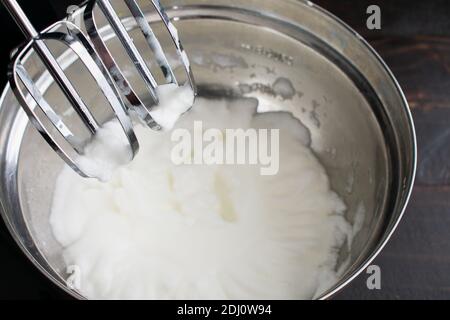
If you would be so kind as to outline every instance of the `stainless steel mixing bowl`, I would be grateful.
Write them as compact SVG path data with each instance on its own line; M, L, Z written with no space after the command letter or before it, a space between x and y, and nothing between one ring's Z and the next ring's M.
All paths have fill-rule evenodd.
M328 171L333 189L344 199L348 207L346 218L354 224L357 211L365 213L365 220L356 222L361 227L355 236L350 250L345 246L341 248L338 268L342 268L341 279L320 298L327 298L342 288L367 266L387 242L400 220L411 192L416 167L416 145L414 128L407 103L398 84L384 63L362 38L340 21L325 11L309 2L289 0L171 0L163 2L179 29L185 46L191 57L200 95L219 97L247 96L259 98L259 111L273 110L273 106L282 106L282 110L290 111L308 126L311 131L314 151ZM10 90L7 86L1 99L0 116L0 195L3 217L17 243L29 258L49 279L75 297L83 298L67 288L64 280L67 276L60 247L53 237L49 224L49 212L56 175L63 164L31 126ZM57 104L62 113L68 108L35 56L30 54L27 65L50 101ZM85 89L89 103L98 103L85 73L81 72L72 54L63 48L54 48L61 53L60 62L65 65L72 80ZM288 89L285 96L273 88L279 79L296 91L294 97ZM110 46L114 49L117 45L111 31L105 26L103 35L111 37ZM129 29L135 28L130 18L127 22ZM144 46L144 41L137 41L139 46ZM148 19L153 20L153 15L149 12ZM68 114L68 121L76 119Z

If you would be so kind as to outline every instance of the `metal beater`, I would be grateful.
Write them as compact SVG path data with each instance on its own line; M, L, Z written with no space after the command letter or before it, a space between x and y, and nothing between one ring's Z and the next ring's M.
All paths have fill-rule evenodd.
M158 97L156 91L158 84L155 79L109 0L90 0L85 10L85 24L90 40L85 36L79 27L68 21L59 21L41 33L36 31L16 0L1 0L29 42L13 55L8 74L10 84L19 102L33 124L49 144L70 167L84 177L91 177L77 165L76 157L83 154L83 147L77 138L46 100L28 73L22 62L31 49L35 51L92 136L99 130L100 126L88 107L83 100L46 44L48 40L59 41L72 50L94 79L112 109L126 136L133 156L138 152L139 146L128 111L133 109L150 128L159 128L150 115L152 105L158 104ZM153 104L147 107L138 96L120 69L100 35L93 11L96 6L102 11L148 89L148 93L153 100ZM140 7L135 0L124 0L127 5L155 56L156 60L164 75L167 83L179 84L160 44ZM161 6L158 0L150 0L168 31L187 75L188 82L195 94L196 88L189 62L178 37L178 33ZM68 144L59 142L48 122ZM44 119L39 115L35 107L39 108L45 116ZM64 32L49 31L63 27ZM126 97L128 104L124 103L120 94Z
M156 92L157 83L140 53L119 17L113 7L110 0L88 1L84 14L85 25L90 39L94 45L111 75L122 93L140 116L150 127L158 128L158 126L153 120L149 113L149 109L142 101L121 70L100 34L99 27L95 18L94 10L97 6L104 15L123 46L128 56L136 67L139 75L145 84L148 91L154 102L158 104L158 98ZM123 0L129 10L134 18L148 45L153 52L157 63L163 74L167 83L173 83L178 85L174 72L161 45L136 0ZM189 83L194 93L196 93L196 87L189 60L187 55L181 43L177 30L168 17L161 5L159 0L149 0L156 11L168 32L175 46L178 57L181 62L186 74Z

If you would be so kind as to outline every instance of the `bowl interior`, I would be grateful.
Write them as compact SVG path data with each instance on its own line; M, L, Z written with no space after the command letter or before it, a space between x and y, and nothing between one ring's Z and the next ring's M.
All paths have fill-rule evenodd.
M346 245L341 249L338 268L342 269L341 279L336 288L353 276L381 247L397 223L407 199L414 169L414 139L413 130L403 97L395 82L379 60L355 34L321 10L306 3L290 1L246 1L245 5L237 1L215 1L214 5L199 0L195 1L174 1L178 6L169 11L170 15L178 17L176 23L186 49L189 54L201 96L218 98L253 97L259 100L258 112L279 110L290 112L308 127L312 136L312 148L329 174L332 187L344 200L348 208L346 217L354 226L355 235L349 251ZM5 93L0 113L2 148L2 197L3 213L14 236L31 259L54 281L64 288L67 276L60 247L52 235L49 223L49 212L55 180L63 164L34 129L8 89ZM99 105L98 97L92 93L90 82L71 53L56 47L61 53L61 62L67 66L66 71L74 82L87 92L85 101L94 108ZM32 54L27 61L34 76L49 100L60 101L58 90L36 61L36 57ZM120 48L109 29L105 27L104 35L108 37L111 50L119 52ZM283 96L274 91L274 86L281 81L292 89ZM58 110L63 113L70 109L66 103L58 102ZM120 58L119 63L125 68L131 64L125 59ZM66 122L74 121L75 117L67 112ZM126 23L131 30L135 28L130 18ZM145 48L145 41L136 41L138 47ZM160 26L154 25L157 32L162 32ZM362 213L364 220L355 221ZM165 1L169 8L173 1ZM149 13L150 21L156 17Z

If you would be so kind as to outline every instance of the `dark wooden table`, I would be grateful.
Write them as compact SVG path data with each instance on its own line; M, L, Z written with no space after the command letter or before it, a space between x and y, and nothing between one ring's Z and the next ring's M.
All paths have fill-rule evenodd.
M334 298L339 299L450 299L450 28L450 1L444 0L419 1L393 0L376 1L360 0L317 0L315 2L330 10L357 30L374 46L394 72L405 92L411 107L416 124L419 148L419 160L418 175L411 202L403 220L394 236L385 249L374 263L381 267L382 275L382 290L369 291L366 286L367 275L362 275ZM49 283L20 253L11 239L4 226L0 224L0 298L63 298L67 297ZM378 4L382 11L382 29L378 31L370 31L365 27L366 9L369 4ZM52 1L58 12L73 1Z

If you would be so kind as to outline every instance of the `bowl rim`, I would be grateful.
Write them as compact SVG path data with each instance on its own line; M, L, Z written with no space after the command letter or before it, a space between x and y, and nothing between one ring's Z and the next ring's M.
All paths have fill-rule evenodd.
M359 266L336 285L318 298L320 300L325 300L330 299L366 270L386 246L402 220L413 192L417 169L417 138L415 126L412 114L406 97L397 79L387 64L376 50L357 32L341 19L327 10L319 6L308 0L284 0L290 2L298 2L306 4L316 10L320 13L332 19L350 33L372 54L375 59L381 66L394 86L402 101L401 106L407 117L408 125L410 129L410 137L412 144L411 148L412 164L410 172L405 172L405 176L410 177L407 187L404 192L405 196L401 204L401 208L398 216L393 225L386 228L380 241L375 249Z
M316 10L320 14L331 19L352 35L367 50L386 73L389 79L392 83L401 100L401 107L405 113L407 118L407 124L410 130L411 150L412 163L410 172L405 172L405 176L410 177L407 186L403 191L404 197L400 205L399 213L393 224L387 227L375 249L371 252L365 260L343 279L325 293L317 298L319 300L326 300L333 297L369 267L374 260L381 252L389 241L403 218L412 194L416 177L417 165L417 137L413 117L406 97L398 81L392 71L374 48L357 32L345 22L327 10L319 6L308 0L281 0L298 5L300 4L309 6L312 10ZM16 231L11 224L5 212L4 200L0 198L0 213L11 236L28 259L32 262L35 267L58 287L74 298L84 300L87 298L65 286L42 266L33 256L26 247L19 239ZM0 111L3 106L7 97L11 90L11 85L7 83L4 88L0 97ZM53 27L53 24L44 30L47 31ZM84 11L84 5L77 10ZM29 53L25 59L29 57Z

